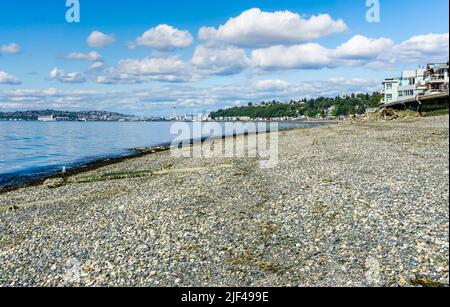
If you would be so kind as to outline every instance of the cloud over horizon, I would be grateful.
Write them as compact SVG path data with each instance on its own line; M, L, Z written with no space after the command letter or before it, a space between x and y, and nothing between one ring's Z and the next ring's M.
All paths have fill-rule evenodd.
M195 111L212 110L238 105L245 105L249 102L256 102L277 100L288 101L292 99L313 98L321 96L335 96L348 94L356 92L360 93L373 92L378 86L378 81L369 79L336 77L331 79L292 83L277 79L266 79L206 87L188 86L176 84L165 85L144 90L114 91L80 90L65 90L50 88L42 90L36 89L26 89L0 90L0 110L48 108L54 108L80 110L100 110L104 109L140 115L151 115L157 112L170 110L175 103L180 109ZM328 84L324 89L323 83Z

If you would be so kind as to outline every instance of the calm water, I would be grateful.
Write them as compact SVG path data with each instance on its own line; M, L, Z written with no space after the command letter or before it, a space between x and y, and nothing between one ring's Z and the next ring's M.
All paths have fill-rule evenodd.
M176 136L169 133L172 123L168 122L82 122L10 122L0 121L0 187L28 180L40 176L58 172L65 166L69 168L78 166L82 164L101 159L126 155L132 153L129 149L136 147L153 146L170 143ZM280 123L280 129L299 127L306 127L319 124L303 123ZM233 132L228 131L224 133L229 135Z

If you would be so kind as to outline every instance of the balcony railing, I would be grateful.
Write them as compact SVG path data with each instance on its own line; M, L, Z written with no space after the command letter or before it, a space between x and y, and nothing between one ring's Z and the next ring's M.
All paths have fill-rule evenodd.
M445 81L445 75L439 75L437 76L430 76L425 79L426 82L439 81Z

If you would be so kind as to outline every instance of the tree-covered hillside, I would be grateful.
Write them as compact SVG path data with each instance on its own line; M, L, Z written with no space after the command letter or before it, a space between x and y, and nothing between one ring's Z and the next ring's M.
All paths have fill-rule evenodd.
M322 97L315 99L306 99L298 101L292 101L288 103L275 101L269 102L262 102L258 104L249 103L248 106L236 107L211 113L211 117L215 119L222 117L240 117L261 118L265 119L283 117L295 117L302 116L315 117L319 115L325 116L330 113L336 116L357 114L361 114L365 113L367 108L378 107L382 97L381 93L373 93L372 95L368 94L354 94L344 97L338 97L330 98Z

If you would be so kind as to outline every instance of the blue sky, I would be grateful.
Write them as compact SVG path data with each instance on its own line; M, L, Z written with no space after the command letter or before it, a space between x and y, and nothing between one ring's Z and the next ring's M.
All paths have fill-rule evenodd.
M375 91L383 78L428 62L448 60L448 2L443 0L429 0L424 4L419 0L380 1L380 23L369 23L366 19L366 0L345 0L333 1L311 0L282 1L262 0L193 1L81 0L81 23L66 23L65 0L25 1L6 0L0 4L0 101L0 111L47 108L68 109L104 109L144 115L165 114L174 103L182 112L191 113L268 99L295 99L303 97L344 94L351 91ZM94 32L101 33L104 45L87 44L87 38ZM200 37L198 30L213 27L212 36ZM90 68L95 62L98 68L94 71Z

